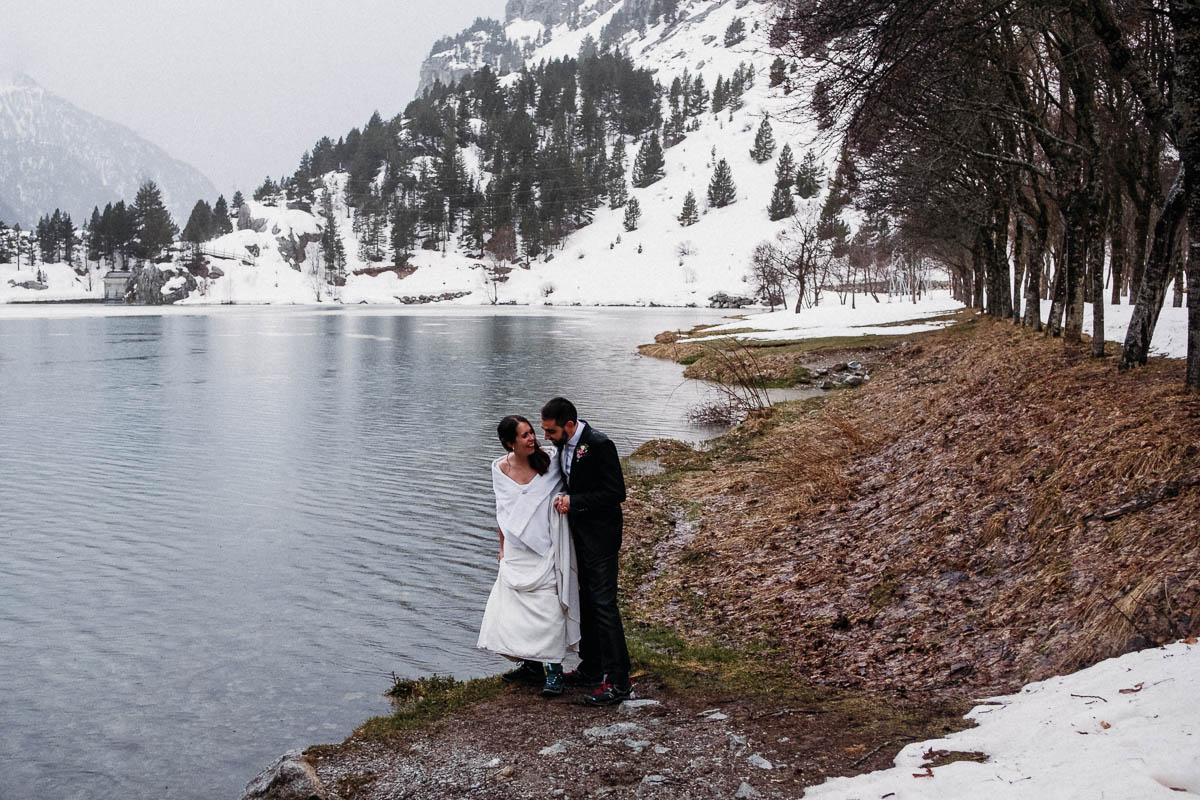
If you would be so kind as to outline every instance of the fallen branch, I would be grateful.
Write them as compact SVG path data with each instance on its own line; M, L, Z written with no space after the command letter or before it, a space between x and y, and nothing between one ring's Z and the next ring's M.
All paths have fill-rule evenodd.
M853 769L866 761L887 746L904 741L914 741L916 737L906 736L902 736L884 742L850 765Z

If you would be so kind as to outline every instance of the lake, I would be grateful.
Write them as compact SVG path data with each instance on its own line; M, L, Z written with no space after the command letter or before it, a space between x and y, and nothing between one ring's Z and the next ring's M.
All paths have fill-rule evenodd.
M507 662L474 649L477 626L497 565L489 462L501 453L494 425L507 412L537 420L542 402L558 393L575 399L582 416L613 437L622 456L652 437L700 439L712 433L689 425L685 412L709 390L682 378L679 365L639 357L634 348L660 331L718 319L714 311L674 309L328 309L296 308L0 310L0 777L2 800L45 798L237 798L250 778L288 748L341 740L368 716L384 713L391 672L408 677L435 672L468 677L500 672Z

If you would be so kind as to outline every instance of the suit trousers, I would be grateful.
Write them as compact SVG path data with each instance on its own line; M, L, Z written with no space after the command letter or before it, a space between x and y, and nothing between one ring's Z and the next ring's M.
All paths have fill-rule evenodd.
M617 518L615 535L611 530L602 531L588 530L592 525L573 532L578 568L581 618L580 671L591 675L604 674L608 682L623 686L628 684L630 664L618 603L618 562L621 539L619 518Z

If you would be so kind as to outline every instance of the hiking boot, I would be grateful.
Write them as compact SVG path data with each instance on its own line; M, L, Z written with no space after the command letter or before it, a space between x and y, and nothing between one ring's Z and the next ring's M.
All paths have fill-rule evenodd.
M544 684L541 693L543 697L553 697L562 695L564 688L564 676L561 670L556 671L547 671L545 677Z
M585 704L596 707L603 707L617 705L626 700L631 699L632 695L632 683L627 683L622 687L605 681L596 692L585 698Z
M530 685L542 685L545 675L541 663L525 661L520 666L501 675L501 679L507 683Z

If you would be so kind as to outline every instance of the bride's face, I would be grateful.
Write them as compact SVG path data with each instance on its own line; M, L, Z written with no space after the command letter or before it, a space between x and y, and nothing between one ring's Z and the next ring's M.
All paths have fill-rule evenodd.
M512 446L515 454L528 458L532 454L537 446L537 438L532 426L524 422L518 422L516 436Z

